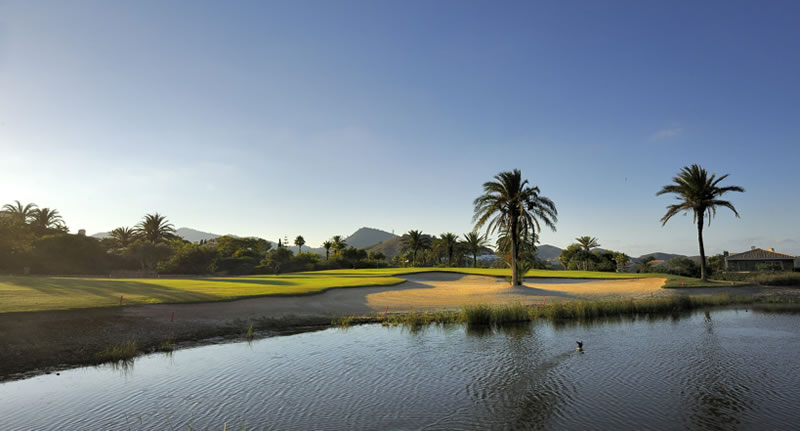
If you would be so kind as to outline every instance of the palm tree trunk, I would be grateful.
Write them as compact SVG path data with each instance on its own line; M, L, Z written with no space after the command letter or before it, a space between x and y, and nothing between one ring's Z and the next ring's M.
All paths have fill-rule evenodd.
M477 264L476 266L477 261L477 257L476 253L473 253L473 268L476 268Z
M517 272L517 259L518 237L518 221L516 217L512 218L511 235L511 250L512 283L513 286L520 285Z
M702 212L697 216L698 231L698 235L699 249L701 261L700 263L701 275L701 280L706 281L706 263L704 247L703 238L702 231L703 233L704 216L704 212Z
M326 249L326 261L329 260L329 251L330 250Z

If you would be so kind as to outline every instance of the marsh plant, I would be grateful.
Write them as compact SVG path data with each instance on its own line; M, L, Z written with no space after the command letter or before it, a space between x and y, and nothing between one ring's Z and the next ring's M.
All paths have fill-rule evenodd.
M136 340L131 339L120 343L108 346L104 349L96 354L96 358L97 362L104 363L110 362L114 363L128 361L134 358L138 352Z

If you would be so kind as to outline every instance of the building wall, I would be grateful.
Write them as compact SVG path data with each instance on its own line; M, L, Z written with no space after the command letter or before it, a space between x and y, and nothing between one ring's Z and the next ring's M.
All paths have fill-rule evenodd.
M727 271L738 272L752 272L759 271L759 265L766 264L772 264L784 271L793 271L794 267L794 260L753 260L751 261L735 260L733 261L726 261L727 267L726 266Z

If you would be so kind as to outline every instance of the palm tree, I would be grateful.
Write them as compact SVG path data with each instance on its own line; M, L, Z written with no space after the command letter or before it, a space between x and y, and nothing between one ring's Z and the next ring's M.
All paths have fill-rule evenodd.
M488 247L489 243L485 236L481 236L478 232L474 231L463 235L465 239L464 243L469 251L473 256L473 267L476 267L477 259L477 254L484 248Z
M31 225L41 232L45 232L49 229L58 229L63 227L63 220L58 211L58 210L46 208L40 208L32 211L32 214L30 220Z
M576 239L577 243L579 244L584 252L584 271L588 270L588 260L590 256L592 248L600 247L597 237L582 236L577 238Z
M416 265L417 251L431 248L431 240L430 236L424 234L418 230L409 230L407 234L403 236L402 241L403 249L412 251L412 266Z
M614 259L617 266L617 272L622 272L625 266L629 264L631 260L629 256L628 257L625 253L619 252L618 252L614 254Z
M17 222L23 224L27 223L32 218L37 207L35 203L29 203L23 206L18 200L15 200L15 205L9 204L3 205L2 212L10 217Z
M655 195L659 196L670 193L674 194L679 203L666 206L667 211L661 219L662 227L675 215L681 212L693 211L693 223L697 224L700 257L701 279L706 281L706 265L703 238L703 228L706 216L710 227L711 219L715 216L717 207L728 207L739 218L739 214L731 202L719 199L727 192L744 192L744 188L737 186L720 187L719 183L728 177L728 173L717 178L715 173L709 176L707 171L696 163L688 167L684 167L673 179L673 183L665 186Z
M336 235L331 238L332 244L332 249L334 250L334 254L338 254L341 250L344 250L347 246L346 242L345 241L341 235Z
M493 233L499 229L503 233L509 234L511 238L511 251L512 285L521 284L517 270L517 253L520 239L541 231L541 224L548 226L554 231L557 220L557 211L553 202L548 198L540 195L540 188L528 186L528 180L522 180L520 170L516 169L510 172L502 172L494 177L495 181L483 183L484 194L474 200L474 218L476 231L488 223L486 233Z
M169 223L165 216L163 216L157 213L145 215L144 219L134 227L136 234L144 239L156 243L164 240L174 238L176 230L173 225Z
M297 247L298 245L298 254L301 253L302 249L302 247L305 243L305 241L303 237L299 235L298 235L294 241L294 243Z
M440 236L440 240L447 252L448 258L448 266L452 267L452 259L455 249L458 244L458 237L456 234L448 232L449 233L444 233Z
M134 240L136 235L135 230L127 227L120 227L111 231L110 236L114 239L117 244L118 248L124 248L128 246Z
M331 241L326 241L324 242L323 242L322 246L326 251L326 260L330 259L329 258L329 252L333 245L333 242Z

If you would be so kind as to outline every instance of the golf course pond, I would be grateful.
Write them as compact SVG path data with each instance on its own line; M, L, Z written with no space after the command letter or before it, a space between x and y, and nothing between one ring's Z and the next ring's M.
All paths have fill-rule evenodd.
M0 423L4 430L165 430L213 430L270 429L275 430L480 429L796 429L800 422L800 313L769 309L728 309L581 323L542 322L499 328L473 328L463 325L429 326L416 330L372 324L341 329L335 328L246 342L210 345L139 357L126 366L84 367L0 384ZM584 341L584 352L576 351L576 341Z

